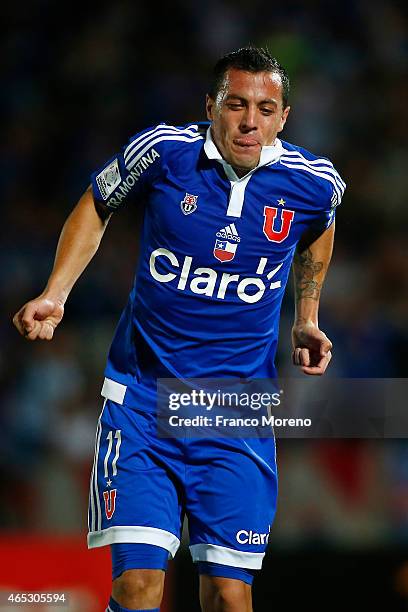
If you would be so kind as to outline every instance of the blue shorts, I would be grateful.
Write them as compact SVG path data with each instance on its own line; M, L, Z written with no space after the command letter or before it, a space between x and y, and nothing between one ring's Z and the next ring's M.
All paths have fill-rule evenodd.
M190 538L190 549L194 562L205 562L255 570L261 568L276 507L277 481L275 442L273 438L235 439L169 439L157 437L156 416L150 413L106 398L97 427L95 454L90 489L88 548L120 543L138 543L154 545L166 549L172 558L179 547L183 517L187 516Z

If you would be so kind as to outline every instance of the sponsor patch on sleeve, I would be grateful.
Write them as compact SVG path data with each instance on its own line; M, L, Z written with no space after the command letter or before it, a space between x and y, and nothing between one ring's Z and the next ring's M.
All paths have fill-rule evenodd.
M118 161L116 158L113 162L112 162L105 168L96 176L96 181L103 200L107 200L108 198L120 183L121 182L121 178Z

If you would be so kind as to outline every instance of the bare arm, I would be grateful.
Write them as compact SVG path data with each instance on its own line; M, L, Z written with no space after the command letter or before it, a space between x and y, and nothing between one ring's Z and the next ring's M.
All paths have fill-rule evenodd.
M97 211L95 207L91 188L87 189L65 222L58 243L53 269L44 290L41 295L25 304L13 318L13 322L20 333L30 340L41 339L51 340L56 327L63 317L65 302L73 286L91 260L98 248L110 217L101 210Z
M299 365L304 373L314 375L320 375L324 373L331 359L331 352L332 344L325 334L318 328L318 314L320 295L321 290L332 255L334 236L334 223L318 237L306 236L299 244L293 262L295 297L295 320L292 330L293 354L293 361L295 365Z

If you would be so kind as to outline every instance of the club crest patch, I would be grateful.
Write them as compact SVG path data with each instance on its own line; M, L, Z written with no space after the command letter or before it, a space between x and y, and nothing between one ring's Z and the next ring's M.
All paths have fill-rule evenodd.
M180 203L181 209L184 215L188 215L192 213L196 210L198 206L197 205L198 196L192 194L186 193L184 198Z

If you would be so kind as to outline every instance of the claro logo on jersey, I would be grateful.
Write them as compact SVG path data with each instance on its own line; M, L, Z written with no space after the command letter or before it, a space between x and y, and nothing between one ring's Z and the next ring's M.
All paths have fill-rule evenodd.
M239 274L220 273L213 269L204 267L193 268L193 257L185 256L183 262L179 261L174 253L164 248L159 248L151 253L149 265L151 274L154 279L161 283L177 282L177 289L184 291L188 287L192 293L209 296L224 300L228 294L235 293L241 301L248 303L254 303L259 301L267 289L277 289L281 287L281 280L273 280L283 263L266 273L266 277L262 278L268 261L264 256L260 258L254 277L243 277Z
M269 533L261 533L255 532L251 530L239 530L236 535L236 539L239 544L261 545L269 543L268 542L269 537Z
M226 226L216 233L216 239L213 254L220 262L230 261L234 258L240 238L237 231L234 223Z

